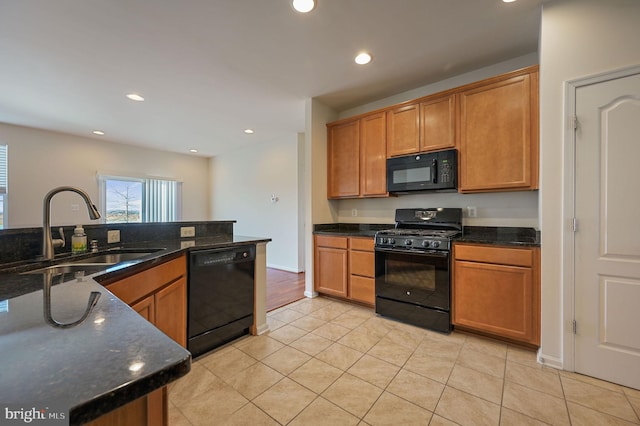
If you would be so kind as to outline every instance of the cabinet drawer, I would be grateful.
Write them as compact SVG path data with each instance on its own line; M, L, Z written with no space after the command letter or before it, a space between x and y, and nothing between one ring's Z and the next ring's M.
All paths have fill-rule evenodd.
M358 238L352 237L349 238L350 242L350 248L353 250L367 251L374 252L374 238Z
M117 296L124 302L128 304L132 304L138 300L186 274L186 257L182 256L177 258L110 284L106 285L106 288Z
M477 262L499 264L528 267L533 267L533 249L497 247L492 247L477 245L473 245L455 244L454 249L454 256L455 260L463 260Z
M350 280L350 298L355 300L373 305L375 300L375 280L371 278L362 277L351 275Z
M350 256L350 273L353 275L358 275L373 278L375 277L375 261L373 252L351 251Z
M348 239L345 237L328 236L320 235L316 235L316 245L320 247L329 247L347 249L348 245Z

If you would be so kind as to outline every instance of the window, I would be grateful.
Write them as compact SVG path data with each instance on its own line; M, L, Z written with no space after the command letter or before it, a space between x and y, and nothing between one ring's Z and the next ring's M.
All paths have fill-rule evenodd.
M6 210L6 205L8 166L7 145L0 145L0 229L4 229L7 225L6 221L6 217L4 213Z
M114 176L99 176L100 185L101 211L105 223L130 223L153 222L164 222L177 221L181 219L181 182L176 181L150 178L137 178Z

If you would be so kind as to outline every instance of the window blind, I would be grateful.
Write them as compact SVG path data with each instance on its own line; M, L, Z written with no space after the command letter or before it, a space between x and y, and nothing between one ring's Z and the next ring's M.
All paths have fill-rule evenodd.
M143 187L143 206L142 208L143 222L168 222L180 220L180 182L154 179L145 179Z
M7 194L7 177L8 173L7 154L7 145L0 144L0 195Z

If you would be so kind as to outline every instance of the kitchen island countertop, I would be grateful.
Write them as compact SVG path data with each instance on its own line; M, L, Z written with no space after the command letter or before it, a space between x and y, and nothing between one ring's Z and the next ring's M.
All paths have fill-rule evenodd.
M22 275L20 273L38 266L27 262L23 265L14 265L0 272L0 357L3 361L0 389L0 401L9 410L45 410L47 415L64 415L71 425L82 424L166 385L189 372L191 363L191 354L139 315L127 305L103 287L100 282L117 280L191 250L230 247L237 245L265 243L271 239L226 235L210 237L128 244L133 247L162 249L135 261L124 262L92 275L82 276L61 282L51 282L49 297L43 289L52 278L40 274ZM99 295L97 302L85 319L81 321L92 292ZM72 259L62 257L63 262Z

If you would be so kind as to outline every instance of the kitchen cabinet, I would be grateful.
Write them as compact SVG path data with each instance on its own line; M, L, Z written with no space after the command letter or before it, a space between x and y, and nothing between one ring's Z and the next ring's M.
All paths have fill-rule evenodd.
M337 198L358 197L360 193L359 182L360 184L360 124L359 120L354 120L348 122L328 127L328 143L327 147L328 175L327 198Z
M474 244L455 243L453 251L452 294L452 303L453 323L456 327L504 338L533 346L539 346L540 332L540 250L536 247L519 248Z
M538 114L538 66L489 79L467 88L459 93L460 105L459 167L459 192L507 191L512 190L533 190L538 188Z
M430 97L424 100L420 104L420 152L439 150L444 149L455 148L456 144L456 97L454 93L449 95Z
M106 284L106 288L113 293L182 346L186 347L187 288L186 279L186 257L183 255L179 257L161 264L118 281Z
M346 298L348 294L348 241L346 237L323 236L315 236L315 253L314 276L315 290L320 293Z
M420 152L420 103L410 103L399 106L390 108L387 112L387 156L389 157L405 155Z
M328 176L327 197L331 199L338 198L377 197L383 197L388 195L386 191L386 131L385 112L365 115L358 119L328 124L328 142L327 146Z
M425 97L413 103L391 108L387 113L387 157L407 155L430 151L452 148L456 147L456 96L452 93Z
M380 159L382 134L385 139L386 158L454 148L458 149L458 192L465 193L531 190L538 190L539 148L539 87L538 66L536 65L385 108L376 112L328 124L329 135L328 140L328 198L350 198L372 196L386 196L383 184L386 180L385 165ZM385 126L376 122L384 117ZM362 146L364 140L369 141L370 146ZM367 130L363 125L371 126Z
M133 309L182 346L186 348L187 305L186 256L181 256L114 282L103 282L106 288L126 303ZM164 425L168 424L167 409L167 395L166 386L111 412L89 423L93 426L112 425L145 425L149 426Z
M315 255L314 276L315 290L320 293L373 305L375 298L375 278L374 243L373 238L363 237L348 237L315 235Z
M373 238L365 238L349 237L349 298L353 300L365 303L371 305L375 305L375 267L374 244Z

